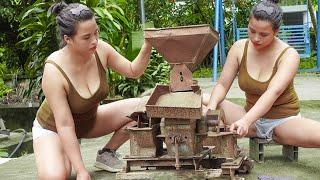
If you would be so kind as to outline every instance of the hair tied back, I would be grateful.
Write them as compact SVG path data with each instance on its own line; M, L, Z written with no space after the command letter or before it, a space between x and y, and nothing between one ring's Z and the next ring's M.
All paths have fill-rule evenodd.
M68 6L64 1L61 1L61 2L53 4L50 9L51 9L51 12L57 15L59 15L62 10Z

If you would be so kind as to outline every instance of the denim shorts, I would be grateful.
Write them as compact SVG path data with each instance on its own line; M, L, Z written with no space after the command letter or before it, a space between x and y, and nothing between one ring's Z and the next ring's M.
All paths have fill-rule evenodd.
M257 137L265 139L268 141L271 141L273 136L273 132L274 128L288 121L296 118L300 118L301 116L300 112L299 114L295 115L296 116L291 116L283 118L275 119L271 119L261 118L255 122L256 130Z

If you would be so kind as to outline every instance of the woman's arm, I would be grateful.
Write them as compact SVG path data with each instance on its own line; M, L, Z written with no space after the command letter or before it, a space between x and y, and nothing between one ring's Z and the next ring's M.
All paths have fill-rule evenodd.
M105 64L109 67L123 75L130 78L139 78L143 73L148 65L152 47L150 43L149 43L145 40L143 45L139 53L135 59L131 62L120 54L113 48L107 43L101 40L99 40L100 48L105 55L103 56L106 62Z
M66 154L70 160L73 167L74 167L77 174L81 173L86 172L84 164L82 160L79 144L75 132L75 127L74 122L67 100L64 82L62 81L63 77L59 71L54 66L50 64L46 64L43 75L42 84L42 88L50 107L53 112L58 134L61 140L63 148Z
M219 79L217 83L214 87L211 93L210 99L207 106L207 109L212 109L212 110L216 109L218 104L219 104L224 100L226 95L230 88L238 72L239 64L238 58L239 56L239 52L243 50L243 47L245 42L244 40L240 40L233 44L229 51L227 56L226 61Z
M275 75L272 79L266 91L262 95L251 109L246 113L244 117L239 120L241 122L237 122L230 127L231 130L240 129L236 131L241 137L246 135L251 124L258 120L262 116L269 111L272 106L277 99L283 92L293 80L297 72L299 65L300 59L299 55L296 50L291 48L286 51L278 66L278 69ZM238 125L243 126L247 126L239 129Z

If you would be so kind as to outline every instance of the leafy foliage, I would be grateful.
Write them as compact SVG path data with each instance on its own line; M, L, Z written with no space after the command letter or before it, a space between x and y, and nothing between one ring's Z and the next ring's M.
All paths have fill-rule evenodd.
M114 84L112 84L113 88L117 94L121 95L123 97L135 97L139 95L143 92L153 87L158 83L159 84L166 84L168 83L170 67L168 63L164 61L162 57L154 50L153 50L151 55L150 62L145 72L141 77L137 79L133 79L125 78L115 79L115 77L119 77L114 74L110 75L113 80Z
M24 93L29 96L34 86L41 81L41 74L44 61L47 56L55 50L58 50L58 46L57 33L54 16L48 11L53 2L44 2L38 0L28 7L20 17L21 21L19 30L20 32L19 36L21 39L18 45L22 47L24 50L29 52L28 61L25 63L26 71L30 77L36 77L30 84L29 90ZM134 54L130 48L132 27L125 15L124 10L117 5L115 0L81 0L80 2L89 6L95 12L97 23L100 29L100 38L106 41L113 46L116 50L129 59L133 59ZM154 55L155 60L151 62L145 74L137 80L128 79L121 76L117 73L110 70L108 80L109 80L111 96L114 96L120 94L126 97L136 96L146 89L151 87L157 82L165 82L165 75L162 73L167 73L168 66L163 62L162 58L159 58ZM127 5L127 1L119 1L120 4ZM72 1L76 3L80 1Z
M58 49L57 33L54 16L48 10L52 3L61 0L9 0L0 2L0 73L11 74L26 74L31 80L30 87L23 93L26 97L32 95L32 90L39 86L41 79L42 69L44 60L49 54ZM138 51L132 48L132 31L141 30L139 1L133 0L65 0L66 3L76 2L80 2L85 4L92 8L95 13L98 25L99 25L101 38L106 41L125 57L130 60L134 59ZM153 23L155 28L200 24L212 24L214 13L213 0L187 0L182 3L175 3L175 1L169 0L156 1L152 0L144 0L145 4L145 8L146 20ZM162 57L154 51L151 58L150 63L144 75L137 80L127 79L112 71L109 72L109 83L111 86L111 96L120 95L127 97L135 96L156 83L165 83L168 79L169 67ZM248 22L249 13L256 0L236 0L236 7L237 27L246 27ZM233 42L232 25L232 14L231 1L224 1L224 17L226 48L226 53ZM211 56L208 56L202 65L203 68L194 73L195 77L209 76L210 72L208 67L211 67ZM310 67L315 66L315 61L313 56L310 60L301 60L300 68ZM317 0L312 0L314 7L317 8Z
M299 69L311 69L316 67L317 65L317 57L314 51L309 58L304 58L300 60Z
M17 69L23 69L25 52L24 52L19 48L14 45L17 41L19 22L18 15L22 12L24 8L31 0L24 0L26 1L18 0L9 0L7 1L0 1L0 25L1 23L0 30L0 62L4 63L10 68L8 73L12 73L21 72Z
M16 44L22 47L22 49L29 52L29 55L25 64L25 74L29 75L30 77L39 76L39 73L43 66L44 59L53 51L58 49L59 47L56 34L57 34L55 24L54 17L52 16L50 11L47 11L52 4L47 2L42 2L41 0L37 0L36 2L26 9L24 13L20 15L21 21L19 29L19 38L23 39Z
M21 40L16 44L24 50L29 52L29 55L25 64L25 73L32 77L36 77L30 84L29 90L25 92L25 95L30 95L32 90L36 85L36 83L40 83L42 70L44 61L47 56L54 51L59 49L59 43L57 35L57 29L55 21L55 18L48 9L54 2L42 2L41 0L37 0L22 13L20 17L21 21L19 31L20 31L19 36ZM90 0L92 1L82 1L82 3L87 3L95 11L97 22L99 25L101 33L101 38L109 42L113 47L119 51L125 49L123 44L124 40L127 35L122 26L129 27L129 25L125 18L122 9L116 5L108 3L105 1ZM75 3L80 1L71 1Z
M212 75L212 69L210 68L206 68L204 67L199 69L194 72L193 73L193 77L196 78L210 78Z
M8 87L4 84L4 82L2 78L0 78L0 99L1 99L6 95L12 91L12 89Z

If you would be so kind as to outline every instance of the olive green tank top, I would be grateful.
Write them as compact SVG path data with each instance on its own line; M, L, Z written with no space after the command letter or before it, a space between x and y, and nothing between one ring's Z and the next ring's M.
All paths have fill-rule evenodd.
M245 110L248 112L254 105L261 96L267 89L271 80L277 72L279 62L282 56L289 47L285 48L280 54L275 63L271 77L266 82L261 82L252 78L249 74L247 70L247 54L249 41L246 41L245 47L242 59L240 65L239 69L238 82L240 88L245 92L246 100ZM291 116L296 115L300 112L299 104L299 100L294 88L293 81L292 81L280 96L276 100L269 111L263 116L263 118L274 119L282 118Z
M55 66L61 73L67 81L69 86L69 91L67 95L67 99L74 121L75 125L75 129L77 137L79 138L86 134L93 126L94 122L96 118L97 110L99 103L107 96L108 92L108 86L106 76L106 72L102 65L98 56L95 51L95 59L97 64L99 76L100 80L99 87L93 94L90 98L85 98L80 95L77 91L64 71L60 66L53 61L48 60L44 63L49 63ZM56 132L57 131L53 113L46 99L45 99L38 110L36 117L39 123L43 128L51 130Z

